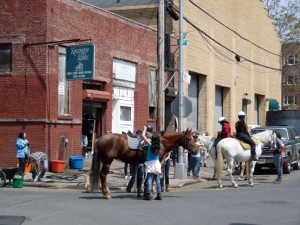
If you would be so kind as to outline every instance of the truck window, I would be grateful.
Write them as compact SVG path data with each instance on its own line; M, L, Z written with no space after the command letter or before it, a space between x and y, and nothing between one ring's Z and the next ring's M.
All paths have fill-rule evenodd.
M298 136L298 134L296 130L297 129L291 128L290 130L293 137L294 138Z
M287 131L286 129L275 129L276 131L280 133L282 140L288 140L288 136Z

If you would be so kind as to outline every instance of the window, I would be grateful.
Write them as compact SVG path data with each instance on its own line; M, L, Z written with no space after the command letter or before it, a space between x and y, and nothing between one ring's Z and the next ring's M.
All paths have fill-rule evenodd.
M131 121L131 107L120 106L120 120L123 121Z
M157 86L156 69L151 67L149 68L148 85L148 107L149 105L148 112L148 119L152 119L155 120L156 118L156 98Z
M0 44L0 72L12 72L12 44L8 43L9 44Z
M58 83L58 114L62 116L69 116L70 114L70 93L71 89L70 88L69 83L66 79L66 48L64 47L59 47L59 64Z
M293 76L288 76L286 81L287 83L287 85L292 85L297 83L297 77Z
M291 95L287 95L289 96L284 96L283 100L283 104L286 105L297 105L297 96Z
M284 65L295 65L299 63L300 59L299 59L298 55L290 55L284 58Z

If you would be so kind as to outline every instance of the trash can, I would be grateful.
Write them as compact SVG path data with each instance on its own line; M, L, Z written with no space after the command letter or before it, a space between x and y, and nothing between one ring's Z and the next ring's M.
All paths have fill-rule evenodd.
M71 169L81 169L83 168L83 164L84 158L83 156L71 156L70 159L69 164Z

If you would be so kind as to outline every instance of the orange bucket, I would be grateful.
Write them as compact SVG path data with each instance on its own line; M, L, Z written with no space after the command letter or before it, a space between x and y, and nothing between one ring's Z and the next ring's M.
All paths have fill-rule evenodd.
M64 171L65 165L65 161L63 160L52 160L51 163L51 171L55 173L63 173Z
M25 172L31 172L31 164L25 164Z

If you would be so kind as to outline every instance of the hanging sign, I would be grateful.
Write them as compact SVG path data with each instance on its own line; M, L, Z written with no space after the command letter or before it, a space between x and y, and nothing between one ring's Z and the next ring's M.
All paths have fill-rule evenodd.
M94 44L83 44L85 45L81 45L71 46L67 47L66 56L66 80L80 80L93 79L95 71L95 48Z

